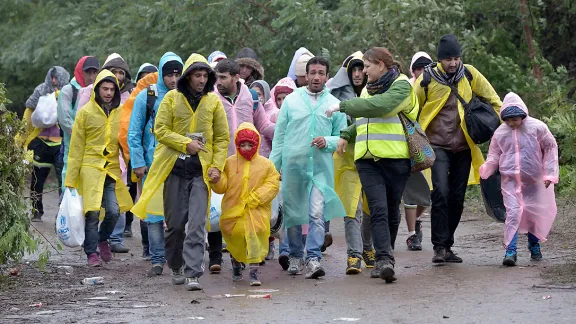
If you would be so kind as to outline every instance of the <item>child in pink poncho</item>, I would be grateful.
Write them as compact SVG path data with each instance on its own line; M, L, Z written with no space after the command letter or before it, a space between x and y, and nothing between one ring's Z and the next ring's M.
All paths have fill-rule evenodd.
M502 177L502 192L507 213L504 234L504 245L506 249L503 265L508 266L515 266L517 259L516 245L518 234L528 234L528 246L533 260L541 260L542 256L539 242L545 242L551 228L557 212L554 190L554 185L559 179L558 150L556 141L546 125L539 120L528 116L528 109L520 97L514 93L510 93L505 96L500 112L501 117L504 122L496 131L492 139L487 160L480 168L481 178L486 179L499 170Z

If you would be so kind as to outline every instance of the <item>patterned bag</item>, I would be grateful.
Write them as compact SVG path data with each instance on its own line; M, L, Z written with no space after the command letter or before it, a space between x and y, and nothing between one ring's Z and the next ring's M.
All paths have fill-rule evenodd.
M398 115L404 129L409 151L411 163L411 172L418 172L430 168L434 164L435 158L435 154L425 133L421 128L417 121L413 121L407 117L404 113L399 113Z

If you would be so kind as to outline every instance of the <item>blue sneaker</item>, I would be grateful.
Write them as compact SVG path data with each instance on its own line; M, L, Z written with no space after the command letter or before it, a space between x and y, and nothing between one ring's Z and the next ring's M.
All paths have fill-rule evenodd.
M540 261L542 259L542 255L540 245L537 241L536 243L529 242L528 248L529 248L531 255L531 259L536 261Z
M507 251L503 260L503 265L506 266L511 267L516 266L517 256L517 255L515 252Z

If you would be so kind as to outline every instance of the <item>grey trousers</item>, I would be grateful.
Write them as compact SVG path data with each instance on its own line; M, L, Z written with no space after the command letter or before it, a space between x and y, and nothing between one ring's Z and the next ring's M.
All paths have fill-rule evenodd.
M163 200L164 204L164 212L167 228L165 239L165 249L167 264L172 269L179 269L184 266L184 275L189 278L198 278L204 274L205 230L205 225L207 217L208 199L208 189L202 177L187 179L174 174L170 174L164 184Z
M362 257L363 239L361 232L362 211L362 199L360 199L356 212L355 218L348 217L344 217L345 231L345 237L347 245L347 253L348 257L355 257L360 258Z

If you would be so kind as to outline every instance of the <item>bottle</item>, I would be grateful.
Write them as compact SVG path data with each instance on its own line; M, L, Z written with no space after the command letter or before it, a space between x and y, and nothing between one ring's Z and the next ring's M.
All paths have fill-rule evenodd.
M87 278L83 279L81 283L84 285L99 285L104 284L104 278L102 277L93 277L91 278Z

